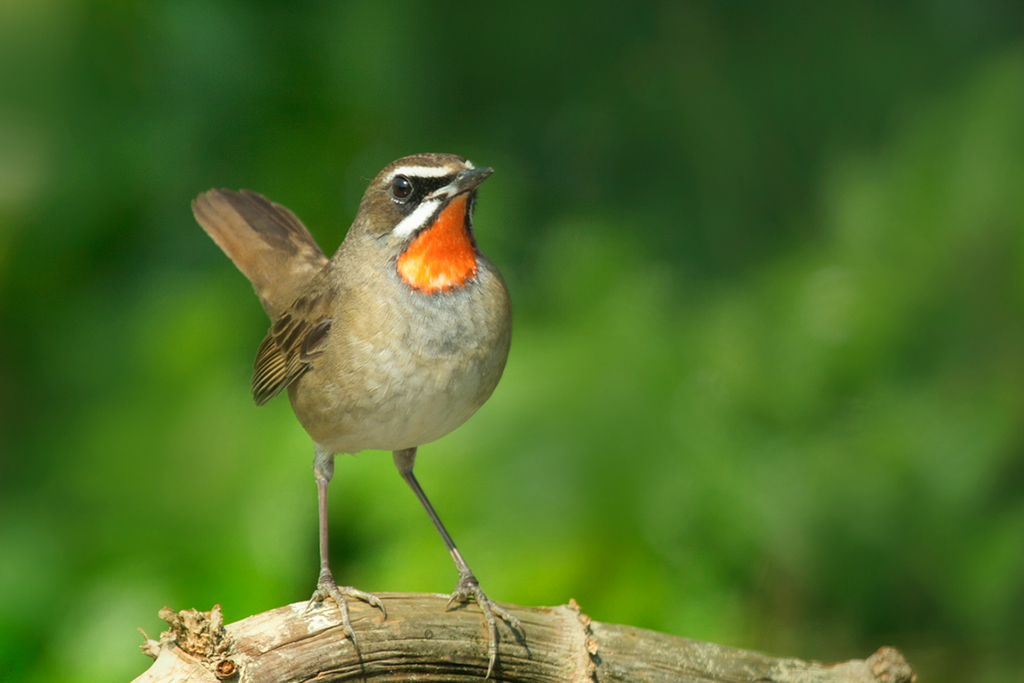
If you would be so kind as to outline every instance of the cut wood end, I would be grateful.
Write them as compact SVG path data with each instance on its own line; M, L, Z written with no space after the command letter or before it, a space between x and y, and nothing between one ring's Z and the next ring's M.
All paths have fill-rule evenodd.
M900 651L890 646L883 646L867 659L868 666L875 680L879 683L913 683L916 679L916 674Z

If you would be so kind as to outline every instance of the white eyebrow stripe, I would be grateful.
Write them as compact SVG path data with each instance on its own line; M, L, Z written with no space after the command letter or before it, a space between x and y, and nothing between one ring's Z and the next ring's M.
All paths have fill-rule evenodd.
M401 166L389 173L386 179L388 183L398 175L403 175L415 177L442 177L458 173L458 169L454 169L450 167L422 166Z
M441 205L441 198L423 202L414 210L397 224L392 230L392 234L400 238L408 237L424 226L424 225Z

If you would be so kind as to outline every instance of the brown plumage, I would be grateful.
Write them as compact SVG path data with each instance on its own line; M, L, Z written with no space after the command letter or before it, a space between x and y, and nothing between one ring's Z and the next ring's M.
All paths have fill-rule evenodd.
M248 190L237 192L221 189L214 189L200 195L192 203L193 213L202 227L251 282L269 316L274 319L293 301L328 261L306 228L290 210Z
M371 181L353 223L335 255L328 261L299 219L287 209L249 191L210 190L192 202L197 221L249 279L273 323L257 352L252 383L253 398L259 406L287 388L293 411L314 442L314 466L320 502L321 575L311 603L331 596L342 610L345 626L352 637L345 596L358 598L385 609L376 596L336 584L328 568L326 487L333 474L335 454L377 449L394 451L394 462L427 511L454 559L460 576L452 600L477 600L489 627L489 677L497 656L496 614L518 630L519 622L487 597L447 533L412 473L417 447L444 436L467 420L492 393L504 369L511 336L511 313L507 290L499 272L479 251L471 226L477 186L491 173L455 155L428 154L405 157L390 164Z

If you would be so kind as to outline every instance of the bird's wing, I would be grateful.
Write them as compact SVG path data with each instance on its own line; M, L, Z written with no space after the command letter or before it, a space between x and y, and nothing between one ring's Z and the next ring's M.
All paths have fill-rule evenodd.
M224 189L213 189L199 195L192 203L193 212L200 225L231 259L252 284L264 308L273 320L278 318L306 288L317 273L329 262L304 225L290 210L248 190L237 192Z
M260 346L255 361L251 388L253 397L257 405L262 405L278 394L310 368L313 361L319 353L330 332L333 321L329 316L333 297L329 292L314 291L298 299L275 321Z

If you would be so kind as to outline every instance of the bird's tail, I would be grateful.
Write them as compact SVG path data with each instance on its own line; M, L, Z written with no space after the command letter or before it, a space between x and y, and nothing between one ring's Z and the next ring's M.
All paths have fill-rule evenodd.
M193 212L200 225L251 282L264 308L272 320L277 318L297 297L328 261L302 222L288 209L270 201L261 195L247 190L236 192L224 189L213 189L199 195L192 203Z

